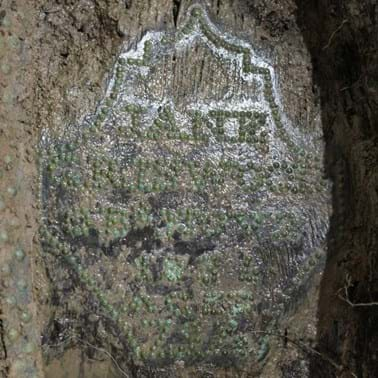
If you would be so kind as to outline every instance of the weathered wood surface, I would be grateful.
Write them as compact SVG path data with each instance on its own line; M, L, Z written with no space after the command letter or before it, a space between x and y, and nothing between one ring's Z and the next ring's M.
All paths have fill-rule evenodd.
M32 138L27 144L30 149L38 145L39 129L47 130L59 140L61 131L73 129L65 125L83 125L83 117L94 112L98 100L103 98L112 67L123 44L135 47L146 31L157 30L172 31L183 26L191 3L166 1L93 3L84 1L73 4L54 2L41 5L37 3L31 4L32 13L30 29L35 31L25 43L32 46L28 63L29 71L25 85L32 93L23 103L20 95L15 103L29 111L30 125L21 129L21 133L31 132ZM75 270L64 268L58 258L46 256L36 242L27 252L28 260L36 262L23 274L33 296L31 306L38 305L39 315L32 332L43 332L42 347L45 358L47 376L64 376L65 372L79 376L95 376L87 358L83 358L80 373L76 361L68 362L62 351L72 346L80 347L91 357L101 358L108 356L102 350L112 354L122 370L133 376L150 376L159 375L182 376L191 371L191 358L187 358L185 369L181 363L168 367L176 358L147 358L148 363L142 362L130 350L130 340L109 317L108 310L117 311L121 296L116 293L115 287L128 270L122 268L121 260L113 260L105 253L92 267L92 274L99 268L106 276L95 283L109 298L104 301L106 311L96 305L99 299L77 279ZM207 10L221 32L226 31L252 45L256 52L272 63L282 105L282 113L288 117L288 121L302 132L319 133L320 125L312 93L310 63L292 14L293 4L258 3L251 5L219 1L208 5ZM231 86L233 97L252 99L256 96L255 85L237 78L238 69L225 66L213 59L208 49L199 43L182 54L178 54L173 62L171 56L156 66L156 74L144 83L146 91L140 93L156 99L168 92L179 109L194 101L216 99ZM288 249L288 255L279 254L268 242L259 257L264 267L270 265L275 273L260 285L258 296L264 297L268 291L273 295L285 275L289 281L298 274L293 271L293 262L302 264L301 250L295 258L293 246ZM280 371L276 359L287 365L296 353L290 350L289 357L281 354L280 340L271 338L271 353L259 365L256 361L259 353L264 354L265 341L249 332L255 355L237 367L252 374L271 376ZM302 332L314 319L314 312L305 313L316 304L312 297L310 305L299 305L295 300L277 303L291 303L293 307L289 312L280 312L278 329L289 327L292 332ZM215 351L203 359L204 343L198 357L192 358L199 366L194 374L209 370L217 376L224 374L236 374L231 365L219 369L210 363L221 365ZM22 237L22 245L29 246L43 214L30 207L31 198L19 193L17 198L24 211L29 211L33 232ZM226 278L232 273L238 272L238 262L231 257L227 266L231 269L218 272L222 279L215 285L220 289L231 292L234 284ZM266 327L271 321L274 310L271 305L262 304L266 312L251 315L255 327ZM125 256L125 264L145 253L137 235L129 246L129 259ZM326 208L322 215L313 218L324 220L316 225L310 224L313 233L321 232L314 238L315 244L322 238L326 227ZM200 304L201 290L205 290L209 283L197 284L197 276L193 275L195 298L191 299L193 308ZM7 347L7 360L11 365L10 375L17 376L17 369L26 369L16 363L17 349L13 355ZM316 209L319 205L299 196L300 206ZM155 324L136 327L148 335L158 328ZM190 266L186 249L181 258L189 277ZM10 306L4 306L4 319L11 319L14 313ZM303 280L303 290L298 290L305 299L307 292L315 295ZM38 181L36 170L27 169L28 176ZM199 328L204 335L211 330L206 322ZM17 17L9 4L5 4L9 17ZM197 255L205 248L192 245L193 253ZM113 373L102 373L122 376L120 369L112 367ZM108 370L108 364L98 364L100 371ZM152 291L160 291L156 284L149 285ZM145 317L152 321L157 315L153 313ZM75 252L85 258L85 249ZM151 149L144 149L143 157L151 153ZM291 319L301 319L294 327ZM102 149L100 132L97 146ZM133 326L137 317L133 315L130 320ZM21 138L15 134L10 133L9 138ZM126 299L136 295L131 290ZM87 342L101 349L89 348ZM66 363L59 368L59 358ZM38 199L38 191L34 190L34 198ZM237 193L240 189L235 187L231 191ZM13 237L8 245L14 247ZM159 309L161 297L155 304ZM173 148L164 142L167 150ZM229 80L234 74L237 81ZM182 148L177 144L176 153ZM165 370L156 370L159 365ZM272 280L278 274L281 278ZM168 240L166 247L173 243ZM98 193L102 199L104 192Z

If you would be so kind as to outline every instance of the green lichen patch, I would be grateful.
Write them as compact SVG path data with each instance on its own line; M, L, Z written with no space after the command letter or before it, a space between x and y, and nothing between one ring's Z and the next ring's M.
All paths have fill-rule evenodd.
M327 184L321 178L320 148L314 141L314 134L299 135L283 120L274 89L271 71L267 65L252 64L252 50L243 42L217 32L201 8L195 7L187 23L174 39L165 34L146 34L135 51L125 51L115 64L106 96L80 125L63 125L55 131L45 130L41 143L41 198L44 220L40 233L44 256L61 307L70 309L64 318L94 316L106 331L96 334L99 343L111 341L117 350L127 351L127 358L136 364L150 367L169 366L180 360L189 365L208 364L231 366L262 362L269 352L269 342L256 336L251 330L264 330L279 319L305 276L304 269L320 260L311 258L322 242L327 228ZM190 36L213 69L214 75L230 71L233 64L239 69L234 82L226 84L220 80L216 95L203 88L187 79L184 53L192 49ZM88 321L83 334L92 334L92 321ZM180 69L172 71L173 54ZM188 104L188 93L199 94ZM63 333L69 330L68 321L62 325ZM220 88L232 87L233 94ZM233 95L237 100L223 101ZM250 92L239 91L244 85ZM255 89L262 92L253 98ZM21 280L17 287L24 290Z

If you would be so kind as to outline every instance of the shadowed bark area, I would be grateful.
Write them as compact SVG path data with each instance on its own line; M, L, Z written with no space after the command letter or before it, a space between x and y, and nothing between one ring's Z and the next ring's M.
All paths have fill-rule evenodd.
M298 1L298 22L312 57L314 69L314 82L320 92L324 132L326 144L326 172L333 182L333 214L328 241L328 256L320 293L318 333L318 349L333 359L339 366L339 370L318 360L313 361L311 372L313 377L376 377L378 373L378 333L377 329L378 313L378 254L378 235L377 231L378 205L377 189L378 185L378 89L377 85L378 69L378 25L378 9L375 1Z

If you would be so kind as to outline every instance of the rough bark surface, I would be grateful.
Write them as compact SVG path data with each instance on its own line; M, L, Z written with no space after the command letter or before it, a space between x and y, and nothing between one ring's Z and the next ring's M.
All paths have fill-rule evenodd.
M1 110L0 141L2 158L0 212L1 274L0 373L2 377L122 377L124 371L131 376L220 376L303 377L307 369L295 361L298 357L298 348L290 345L285 349L280 338L272 342L268 359L252 373L209 367L190 369L179 364L169 371L143 370L125 360L114 363L111 356L118 353L107 345L95 345L97 340L80 336L70 340L67 350L58 345L65 335L64 315L80 314L80 310L59 308L54 287L41 255L37 234L40 220L37 147L41 128L55 128L63 123L77 123L89 109L93 110L104 92L109 71L124 41L137 42L146 30L156 30L175 27L189 5L190 1L88 1L10 1L2 0L0 4L0 78ZM312 127L316 113L313 92L320 91L325 139L327 144L326 163L329 175L334 183L332 225L329 240L329 255L322 285L319 307L318 348L323 357L313 361L312 373L313 377L344 376L373 377L378 375L376 325L377 319L377 274L377 155L377 72L377 8L374 0L361 4L354 1L297 2L298 12L291 1L232 1L219 0L206 2L211 16L237 35L251 41L273 61L279 77L284 109L293 122ZM280 323L292 339L298 340L303 335L313 337L319 272L315 271L305 288L303 297ZM318 87L312 87L312 66L301 36L301 31L315 66L314 81ZM13 288L17 288L22 292L15 307L13 297L18 295ZM344 299L354 303L372 304L367 306L353 306ZM87 319L76 318L76 328ZM39 337L45 334L41 349ZM26 254L24 258L18 247Z

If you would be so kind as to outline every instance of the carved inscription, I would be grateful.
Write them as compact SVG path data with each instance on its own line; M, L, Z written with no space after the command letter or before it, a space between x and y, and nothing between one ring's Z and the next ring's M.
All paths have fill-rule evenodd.
M44 224L41 235L46 264L54 274L55 283L68 282L61 300L70 301L80 289L86 299L83 303L85 312L97 314L120 341L135 363L150 366L165 366L183 359L187 364L210 363L227 366L263 360L267 354L269 341L250 331L274 326L307 273L321 258L320 248L327 229L327 183L321 178L322 152L318 134L289 123L281 109L274 71L268 63L254 54L249 44L218 30L210 21L205 11L199 6L192 8L184 26L176 32L148 32L134 49L128 49L121 54L113 70L106 95L96 110L79 125L62 125L60 130L45 131L42 142L42 200L44 212Z

